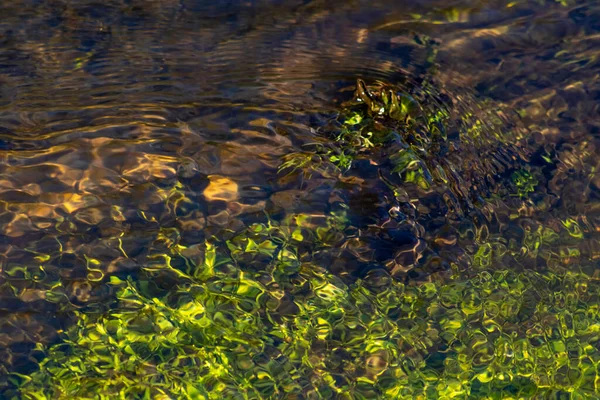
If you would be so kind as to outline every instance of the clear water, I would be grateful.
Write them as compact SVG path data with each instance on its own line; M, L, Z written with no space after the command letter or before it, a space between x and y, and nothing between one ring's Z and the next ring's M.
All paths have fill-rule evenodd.
M600 6L596 1L143 1L17 1L0 4L0 398L295 398L598 398L600 389L600 261L599 88Z

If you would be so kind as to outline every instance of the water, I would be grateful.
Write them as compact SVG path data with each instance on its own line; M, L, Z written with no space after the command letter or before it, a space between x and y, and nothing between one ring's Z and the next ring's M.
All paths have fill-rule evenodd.
M5 398L421 398L598 398L600 261L599 64L600 5L593 1L198 1L18 1L0 5L0 397Z

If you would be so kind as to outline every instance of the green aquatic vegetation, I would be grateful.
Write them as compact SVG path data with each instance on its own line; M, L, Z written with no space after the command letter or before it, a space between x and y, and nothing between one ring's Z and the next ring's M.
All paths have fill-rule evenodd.
M352 156L347 154L344 152L340 152L340 153L332 155L329 156L329 160L335 165L342 171L346 171L346 170L350 169L353 160Z
M600 340L600 283L585 273L560 269L554 271L474 269L470 276L412 286L380 273L349 281L334 275L310 257L313 252L330 247L347 224L345 213L320 216L293 213L280 222L255 223L225 242L211 239L193 249L173 243L168 253L143 269L148 279L112 276L109 283L116 296L116 305L105 313L78 312L77 324L69 327L59 345L37 347L47 355L37 371L28 376L13 374L11 380L19 386L19 398L34 399L67 398L114 398L263 399L288 397L325 398L396 398L400 399L459 398L491 399L560 397L593 398L599 389L600 351L595 344ZM482 260L491 258L494 250L483 245L477 257ZM551 244L557 238L541 230L534 236ZM172 262L176 257L184 258L188 267Z
M404 182L416 184L424 189L429 188L432 178L427 166L423 160L418 156L414 150L410 149L402 149L390 157L390 160L394 166L393 172L398 174L403 177Z
M331 135L332 142L328 145L310 145L313 151L296 152L285 155L279 168L279 172L293 173L297 171L302 171L306 177L311 177L313 173L327 174L328 165L333 166L340 172L345 172L349 170L354 160L367 150L379 146L385 142L388 133L377 130L373 127L373 121L357 112L350 113L338 116L340 129Z
M358 125L362 122L363 118L359 113L355 113L350 115L349 115L344 122L345 125L352 126Z
M184 398L215 398L230 397L267 398L287 393L301 393L304 374L314 376L320 387L313 389L322 397L348 390L358 397L367 398L369 391L379 396L439 398L470 395L476 398L504 398L514 391L521 396L565 391L593 395L595 389L597 350L579 343L579 338L594 339L598 336L597 319L588 320L584 313L577 314L577 336L569 310L546 322L555 323L544 328L534 325L530 330L540 330L536 338L545 339L556 328L558 338L546 344L533 343L513 329L524 307L521 298L492 293L502 288L502 282L483 275L478 279L487 281L441 287L430 286L417 290L396 286L384 294L375 294L361 283L350 287L315 277L309 281L315 300L302 308L294 318L284 317L286 323L276 326L269 321L265 326L255 317L216 300L217 294L212 292L211 312L200 302L192 301L176 309L157 300L144 297L128 286L119 293L120 301L135 303L140 309L115 313L95 319L85 318L69 333L75 338L51 349L42 370L24 383L23 393L26 398L63 396L90 397L99 392L110 398L177 396ZM241 280L233 293L238 297L259 298L266 289L253 280ZM356 382L337 383L336 362L355 375ZM275 359L260 361L260 354L278 342ZM388 317L398 307L405 316L397 322ZM572 344L575 358L569 361L566 340ZM341 348L349 356L345 361L334 353ZM482 297L472 290L477 284L486 290ZM449 347L442 353L427 353L439 346ZM424 307L434 312L428 317L418 310ZM523 297L524 289L508 287ZM216 311L218 305L233 312ZM359 309L371 310L371 316Z
M374 133L370 124L366 121L358 114L355 114L350 117L350 122L359 121L351 125L346 120L339 133L334 137L335 145L333 150L329 152L329 160L343 172L349 170L353 161L365 151L380 145L382 141L381 134L378 132ZM361 122L367 122L365 125L361 125Z
M17 26L1 38L11 57L8 86L16 86L2 101L6 180L3 224L15 230L5 231L1 270L3 301L0 397L5 398L530 398L598 398L598 210L594 139L595 84L594 18L598 11L591 4L567 10L504 10L505 2L482 2L470 11L464 4L407 4L425 15L418 25L379 1L365 14L357 1L327 7L327 2L308 2L265 18L248 8L243 13L256 29L245 30L211 17L219 31L213 36L203 23L199 39L187 28L183 54L170 37L165 59L158 58L151 19L140 32L153 43L136 40L134 29L118 29L118 21L134 22L147 12L135 6L122 16L118 7L64 7L68 15L45 18L41 9L22 10ZM353 70L400 80L397 85L363 84L361 101L343 108L301 151L284 157L279 171L316 177L301 194L295 180L272 176L273 157L307 139L306 121L322 121L323 97ZM547 142L549 151L523 164L507 149L509 122L499 130L489 114L468 111L477 102L464 93L487 95L527 112L531 147ZM198 79L192 64L200 47L233 57L246 43L260 58L235 64L243 81L212 82L212 72L223 75L209 53L203 58L209 79ZM421 59L434 64L436 50L405 43L414 30L441 37L445 88L433 85ZM98 57L59 53L78 42L77 16L85 16L87 28L112 26L112 33L88 32L79 48L97 47ZM27 31L25 20L66 35L39 46ZM461 203L482 176L497 181L472 208ZM50 70L32 68L30 53L40 50L48 56ZM189 24L193 9L180 7L185 14L161 24L177 33L177 20ZM48 213L45 196L53 191L70 193L55 200L57 212ZM129 66L159 77L162 83L136 80ZM29 204L11 200L20 191L36 194ZM400 18L400 24L383 33L375 24ZM75 82L59 75L64 68L78 70ZM57 78L50 104L40 91L51 86ZM91 97L72 89L90 82ZM27 320L59 322L51 330ZM350 217L326 210L346 206ZM245 65L260 82L248 82ZM280 16L289 21L263 29ZM132 55L130 62L118 63L119 54ZM27 361L28 343L39 342ZM153 49L152 55L131 53L137 49ZM27 375L9 374L3 363ZM408 66L406 81L395 73ZM500 162L496 175L486 163ZM189 122L187 129L173 122L181 118ZM262 218L262 210L284 221ZM66 30L53 25L61 20L69 22ZM28 215L34 225L20 227ZM455 22L439 28L430 22ZM120 39L140 46L119 46ZM434 19L424 13L435 5ZM315 45L323 33L332 37ZM309 208L311 214L288 214ZM216 11L202 6L199 14ZM467 212L453 214L454 206Z
M356 160L368 160L381 171L380 177L391 190L400 183L414 186L423 190L447 190L465 204L478 203L495 194L518 197L524 200L534 191L539 182L539 173L526 168L527 153L520 145L522 133L517 129L504 127L504 113L492 104L457 109L452 102L444 97L431 81L426 81L414 88L407 84L396 86L378 82L369 85L358 79L354 96L337 115L333 116L327 132L322 132L328 141L314 148L312 152L295 153L285 156L280 171L301 171L310 177L314 171L322 171L328 162L337 168L337 172L348 173ZM390 173L401 179L391 183L388 178ZM508 175L504 182L496 181L496 176Z
M522 198L527 198L531 193L535 192L535 189L539 181L529 172L525 170L519 170L512 173L512 181L516 188L516 195Z
M279 170L293 172L300 170L305 171L305 175L310 175L312 171L318 171L323 169L323 163L328 161L341 172L345 172L349 170L356 159L362 156L368 157L368 151L389 143L394 133L377 122L371 115L379 116L384 115L404 121L409 121L412 110L416 107L414 99L400 98L392 93L383 92L380 99L372 94L363 81L358 80L355 101L367 105L368 111L354 107L348 108L335 117L339 129L333 131L328 134L329 138L332 142L327 146L316 146L313 153L302 153L296 152L285 156Z
M321 146L317 146L317 150L313 152L297 152L291 153L283 157L283 161L279 167L278 172L284 172L291 174L297 171L302 171L307 179L311 177L313 173L326 174L328 170L327 165L330 160L330 151L326 150Z
M542 5L545 5L549 3L557 3L565 7L574 2L571 0L548 0L550 1L542 0L537 0L537 4L538 3ZM521 1L512 1L507 4L507 7L514 7L514 6L525 2Z
M348 246L348 216L345 210L323 214L287 214L282 221L269 220L251 225L240 232L209 238L204 243L188 246L181 245L176 228L158 227L146 261L135 274L110 276L94 256L84 257L89 281L107 282L115 299L106 312L98 308L76 310L77 323L65 330L60 345L38 346L45 355L39 370L27 376L14 374L10 378L20 391L14 398L96 398L99 392L105 398L189 398L193 399L306 397L311 398L544 398L567 394L592 399L599 381L596 370L600 356L595 344L600 338L600 322L596 307L600 286L587 272L563 270L562 264L581 259L581 251L552 228L527 225L522 242L481 239L469 259L469 270L439 282L436 277L418 286L399 281L382 265L372 265L380 271L360 278L333 274L324 260L334 259ZM279 171L326 174L348 170L355 159L384 155L373 164L384 165L404 183L425 190L440 182L447 185L453 178L447 163L448 126L453 119L461 120L461 142L476 150L490 143L487 129L477 116L467 113L455 119L447 107L431 105L415 94L398 94L385 85L359 86L357 99L337 116L327 144L312 145L312 150L286 156ZM538 176L520 165L508 174L512 192L524 200L536 189ZM160 192L169 215L188 216L193 203L179 185ZM548 260L548 270L513 270L506 260L520 262L523 254ZM569 240L582 240L583 228L573 218L561 221ZM34 281L44 268L13 266L11 273ZM380 176L399 200L402 186ZM120 236L113 242L124 258L129 258ZM141 210L139 215L149 223L156 223L156 217ZM558 243L566 244L549 255L547 249ZM40 253L40 264L49 257ZM58 286L55 295L65 295ZM45 296L52 302L51 290Z

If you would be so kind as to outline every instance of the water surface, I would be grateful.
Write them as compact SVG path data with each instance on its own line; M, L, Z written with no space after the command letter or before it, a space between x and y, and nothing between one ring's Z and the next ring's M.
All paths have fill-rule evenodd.
M0 397L13 398L408 398L597 398L600 331L598 266L600 261L599 88L600 5L594 1L218 1L17 1L0 5ZM405 111L393 111L392 95Z

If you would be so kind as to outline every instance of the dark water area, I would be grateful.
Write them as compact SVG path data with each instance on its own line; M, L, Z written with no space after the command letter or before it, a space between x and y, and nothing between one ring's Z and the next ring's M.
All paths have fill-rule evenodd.
M600 397L600 9L598 1L291 1L25 1L0 3L0 399L277 399L596 399Z

